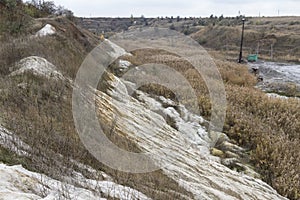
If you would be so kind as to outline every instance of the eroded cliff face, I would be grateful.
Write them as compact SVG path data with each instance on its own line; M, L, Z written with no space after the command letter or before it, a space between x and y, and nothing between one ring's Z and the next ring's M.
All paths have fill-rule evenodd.
M147 200L151 199L144 194L132 188L116 183L113 178L104 172L96 170L89 166L88 166L71 159L68 161L76 165L77 170L68 169L72 171L71 173L62 175L59 181L58 180L40 173L30 171L19 165L9 166L0 162L0 193L1 199L16 199L20 200L35 199L44 199L53 200L57 199L100 200L98 199L104 200L108 198L127 200L128 199L140 199ZM17 154L16 155L24 157L31 157L33 152L32 148L25 143L17 136L0 125L0 146ZM82 172L83 169L90 174L89 179Z
M222 164L224 160L211 154L212 145L214 144L204 125L205 120L198 116L189 112L184 106L176 103L163 97L153 97L141 91L136 91L134 97L130 96L127 89L133 85L122 80L112 74L108 73L105 77L106 87L101 91L97 91L96 103L98 107L99 118L102 124L106 124L109 130L115 130L109 134L116 134L124 137L131 142L137 145L142 152L148 152L154 162L161 167L165 174L194 195L194 199L285 199L267 184L260 180L242 173L234 171ZM242 151L242 148L232 145L231 151ZM223 136L223 143L229 147L230 145L225 136Z
M60 182L39 173L33 173L19 166L10 167L0 164L0 174L9 174L0 183L2 195L11 196L24 199L28 198L37 199L43 198L52 199L62 198L65 193L75 198L84 199L114 198L119 199L164 199L156 197L158 193L165 193L165 196L176 193L176 197L171 199L277 199L285 199L267 184L255 177L260 176L239 160L245 156L245 150L231 143L226 135L221 133L209 133L206 127L209 122L186 109L183 105L161 96L156 96L137 90L134 84L118 77L106 71L102 81L101 90L91 90L90 92L95 95L95 102L87 96L81 96L87 106L96 103L98 119L105 130L108 138L124 149L138 153L145 152L163 175L169 177L157 176L165 179L166 184L172 185L176 182L181 188L176 191L165 188L159 188L156 193L145 193L150 185L156 185L156 180L146 184L144 180L132 181L136 184L122 183L116 182L118 174L109 174L75 162L77 169L88 167L88 171L92 171L92 178L88 178L78 171L72 171L71 176L64 176ZM77 85L71 80L60 73L54 66L44 59L35 57L31 57L20 62L19 70L13 72L10 76L21 75L30 69L35 76L44 77L54 81L59 80L67 82L73 90ZM22 156L30 157L31 147L5 129L0 126L0 145ZM131 56L125 50L109 42L111 54L118 56L126 55ZM131 66L128 61L121 61L119 68L123 70ZM130 163L135 161L111 153L112 158L116 160L120 158L125 159ZM29 191L20 186L25 180L28 184ZM224 152L214 149L216 142ZM102 180L98 180L100 172ZM227 156L220 156L223 152ZM233 171L229 167L238 169ZM18 184L10 184L11 181Z

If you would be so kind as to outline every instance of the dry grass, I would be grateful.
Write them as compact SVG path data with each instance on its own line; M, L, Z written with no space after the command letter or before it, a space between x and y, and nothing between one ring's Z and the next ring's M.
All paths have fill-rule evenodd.
M89 52L96 43L95 39L88 40L86 35L78 29L74 30L75 33L73 35L65 33L59 31L59 26L55 26L58 22L53 21L45 20L45 22L37 24L40 24L39 28L42 28L42 24L51 23L57 28L58 32L56 35L48 37L36 38L31 35L32 34L27 34L24 36L17 37L7 36L1 39L0 56L0 69L1 75L6 75L10 73L9 68L13 66L17 62L21 59L30 56L39 56L44 58L50 61L62 71L64 75L74 78L80 65L83 60L85 55ZM77 35L83 35L79 39ZM65 20L65 24L69 21ZM56 20L62 20L61 18Z
M5 95L1 95L1 103L0 107L7 127L14 132L33 148L32 156L28 159L15 157L17 158L11 159L16 155L8 156L4 150L0 157L2 161L11 164L21 163L28 169L35 171L44 173L54 178L61 179L63 174L70 174L74 166L68 159L73 159L91 166L105 172L113 177L115 182L134 188L155 199L188 199L191 195L173 180L169 178L161 171L157 171L152 173L138 174L123 173L112 169L96 161L94 157L87 152L81 143L73 123L71 105L71 90L63 83L36 77L30 74L25 75L27 76L17 77L11 80L1 81L1 87L9 88ZM110 140L125 150L134 151L139 151L134 143L108 129ZM17 86L20 81L30 82L28 86L25 90ZM63 159L57 155L64 155Z
M298 176L300 172L300 168L298 160L300 159L299 146L300 131L299 112L300 108L299 101L295 100L287 100L271 99L265 96L262 92L249 88L237 88L233 86L229 86L227 92L229 99L229 107L225 131L230 137L235 139L241 145L250 148L253 162L257 169L262 175L264 180L270 184L283 195L287 196L291 199L298 199L300 182Z
M96 169L100 169L115 177L117 182L136 188L150 197L157 199L182 199L177 192L179 191L189 197L190 194L180 187L160 171L149 174L127 174L110 169L98 162L85 150L78 137L73 123L71 105L71 87L65 83L36 77L29 73L23 76L11 78L6 76L9 72L9 67L22 58L32 55L42 56L52 62L66 75L74 77L78 68L87 52L83 40L75 35L64 36L60 26L59 28L61 34L55 36L32 40L21 37L17 38L2 38L0 50L0 89L1 93L0 100L1 117L7 127L16 133L34 149L32 158L26 159L12 159L15 155L2 157L8 153L0 148L1 159L12 164L22 163L32 170L43 172L53 177L60 178L62 174L68 173L61 165L71 169L74 167L65 159L59 158L58 154L64 155L64 158L71 158L90 165ZM238 144L248 148L251 153L252 163L262 175L264 179L282 194L292 199L299 199L300 195L299 167L300 154L299 147L300 113L299 102L295 100L287 100L271 99L252 87L255 83L255 78L248 74L247 69L234 63L217 60L216 63L225 81L228 101L227 117L224 130ZM200 76L193 70L192 66L184 61L176 59L170 59L159 59L159 62L172 67L181 73L191 83L197 94L201 114L209 120L211 112L211 105L208 90ZM166 52L146 51L133 52L134 56L127 59L136 65L158 61L157 56L170 55ZM134 151L138 151L134 145L115 134L111 139L122 147ZM165 88L152 86L142 88L167 97L172 97L172 93ZM19 86L20 83L26 83L26 89Z
M244 44L243 49L245 59L249 53L250 54L256 53L258 51L260 59L280 61L288 61L299 62L300 48L299 50L300 40L299 34L300 26L297 22L299 17L292 18L286 17L281 18L251 18L247 19L245 26ZM203 46L204 47L226 52L232 59L238 59L241 36L241 25L232 25L230 26L208 26L204 27L199 31L190 35ZM271 54L271 48L272 50L272 57Z
M275 188L283 195L293 199L299 199L299 194L300 182L298 177L300 173L300 168L298 160L300 159L299 143L300 133L300 124L299 120L300 116L300 105L298 100L284 100L268 98L264 93L250 87L243 87L233 84L227 84L226 87L228 102L228 106L227 117L224 131L240 145L250 149L253 163L258 171L262 174L263 179ZM236 81L235 75L227 77ZM245 86L247 80L245 78Z
M253 87L256 83L256 78L248 72L248 67L231 62L220 60L215 60L216 64L219 69L224 80L227 94L228 106L227 115L224 130L225 133L238 144L248 149L251 155L251 164L254 165L265 181L278 190L279 193L291 199L298 199L300 196L300 181L299 176L300 172L300 168L298 160L300 159L299 143L300 133L300 105L298 100L288 99L290 100L273 99L268 97L262 92ZM174 68L186 77L197 92L202 115L209 120L211 106L208 92L203 80L195 74L188 63L179 61L176 65L170 58L160 62L168 65ZM152 50L150 51L134 52L134 57L129 59L132 63L138 65L153 61L154 55L163 55L167 52L156 52ZM152 85L142 88L147 91L150 90L161 95L169 96L169 90L163 92L164 88ZM213 53L215 58L220 53Z
M29 158L23 158L9 152L4 149L0 149L0 160L8 164L21 164L28 169L34 171L42 173L54 178L61 180L63 175L70 175L73 170L78 170L74 163L69 161L72 159L91 166L96 169L103 171L113 177L115 182L134 188L155 199L189 199L192 195L181 187L173 180L168 177L161 171L144 174L132 174L124 173L111 169L97 161L85 148L81 142L75 128L73 120L71 101L72 95L72 87L67 83L63 81L57 81L36 76L29 72L21 76L9 77L10 69L17 62L21 59L32 55L44 57L55 65L65 75L69 77L74 78L79 67L84 57L91 48L94 40L87 35L83 36L71 23L66 25L74 28L70 32L61 30L62 26L59 21L48 21L59 30L58 35L41 38L29 38L25 36L3 38L0 50L0 64L1 68L0 75L0 100L1 120L7 128L16 134L33 149ZM111 140L124 149L131 151L139 151L135 144L117 134L112 133L109 128ZM92 43L88 43L91 39Z

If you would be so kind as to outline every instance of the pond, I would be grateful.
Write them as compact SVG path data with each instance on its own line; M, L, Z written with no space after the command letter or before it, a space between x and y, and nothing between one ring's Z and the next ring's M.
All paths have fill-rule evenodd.
M289 96L293 96L297 95L297 97L300 90L300 65L297 64L287 63L269 62L263 61L258 61L260 62L250 63L248 64L250 69L258 69L259 72L259 76L263 78L263 81L259 82L258 85L259 88L267 92L273 92L281 94L285 94Z

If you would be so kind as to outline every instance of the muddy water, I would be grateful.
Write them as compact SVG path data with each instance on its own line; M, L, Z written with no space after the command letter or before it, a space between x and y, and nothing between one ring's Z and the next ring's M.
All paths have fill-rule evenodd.
M262 78L263 76L263 81L258 84L258 87L265 91L270 92L285 93L288 88L292 87L296 88L296 90L300 91L300 65L287 63L267 62L261 61L259 62L253 63L249 63L249 68L258 68L259 70L259 74Z

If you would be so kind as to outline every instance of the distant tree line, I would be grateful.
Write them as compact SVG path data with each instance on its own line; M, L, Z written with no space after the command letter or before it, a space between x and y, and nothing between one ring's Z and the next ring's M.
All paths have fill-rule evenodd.
M53 1L35 0L24 2L21 0L0 0L0 33L3 32L10 34L17 34L21 32L31 20L33 18L39 18L46 17L50 15L64 16L72 20L74 19L73 12L61 6L56 6Z
M56 6L54 2L53 1L35 0L30 0L32 1L27 1L25 4L27 14L31 15L33 17L37 18L44 17L50 15L63 15L68 17L71 18L73 17L73 12L61 6Z

